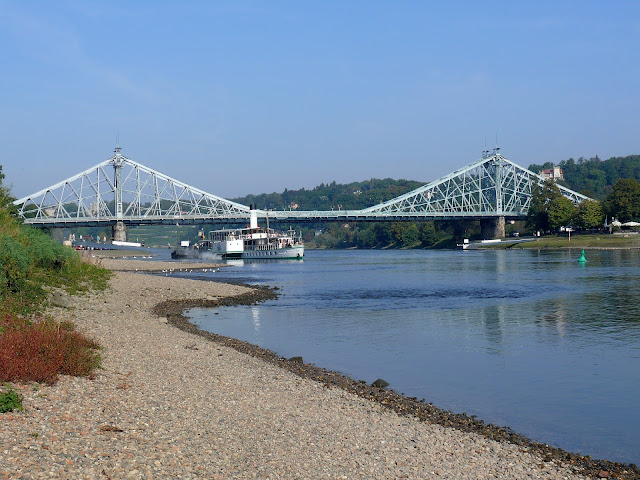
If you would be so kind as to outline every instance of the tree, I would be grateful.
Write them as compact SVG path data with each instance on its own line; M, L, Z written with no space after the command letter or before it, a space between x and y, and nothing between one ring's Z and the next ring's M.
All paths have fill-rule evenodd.
M406 224L401 222L392 223L390 228L391 230L392 240L398 244L403 245L403 234L406 228Z
M533 171L531 172L537 173L545 169L551 169L555 166L553 162L548 161L541 165L533 164L529 165L528 170Z
M540 230L545 231L551 228L549 217L549 208L552 202L558 198L564 198L558 186L550 178L541 185L535 185L533 188L532 197L527 217L527 227L534 230Z
M354 238L355 245L361 248L375 248L377 241L375 233L372 227L368 226L366 228L360 229L355 233Z
M595 200L586 199L579 204L576 211L575 220L576 227L587 228L595 228L599 227L603 224L604 212L601 203Z
M629 178L623 178L618 180L614 186L612 191L607 197L604 204L606 213L622 222L626 222L636 219L640 219L640 184L637 180Z
M3 181L5 176L2 172L2 165L0 165L0 209L4 209L12 212L16 210L12 204L15 198L11 196L9 189L3 185Z
M419 231L417 225L414 223L410 223L404 230L401 235L402 241L404 247L410 247L414 246L419 243Z
M433 221L429 222L425 222L420 226L419 231L419 238L422 243L422 245L427 247L435 244L442 239L443 235L436 227Z
M550 203L548 209L548 216L549 226L552 230L556 230L561 227L569 224L575 215L576 209L575 205L568 198L561 196L553 199Z

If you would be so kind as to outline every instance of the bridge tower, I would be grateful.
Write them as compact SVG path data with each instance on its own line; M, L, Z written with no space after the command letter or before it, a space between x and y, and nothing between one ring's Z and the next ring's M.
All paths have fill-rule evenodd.
M503 206L503 186L502 169L500 163L500 147L495 147L491 156L488 150L483 151L483 158L493 158L490 165L493 171L495 198L495 210L496 216L483 219L480 220L481 236L483 240L505 238L505 220Z
M123 221L123 195L122 191L123 189L121 176L122 168L125 162L124 158L121 153L121 147L117 146L114 151L115 155L113 160L114 172L114 192L115 196L114 200L115 204L116 222L112 228L112 239L118 241L126 241L126 228Z

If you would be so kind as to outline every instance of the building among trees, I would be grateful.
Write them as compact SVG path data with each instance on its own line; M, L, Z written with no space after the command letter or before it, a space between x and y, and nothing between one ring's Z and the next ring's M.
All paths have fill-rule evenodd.
M555 181L560 180L564 180L564 174L562 168L557 166L553 166L553 168L543 169L537 173L545 179L551 179Z

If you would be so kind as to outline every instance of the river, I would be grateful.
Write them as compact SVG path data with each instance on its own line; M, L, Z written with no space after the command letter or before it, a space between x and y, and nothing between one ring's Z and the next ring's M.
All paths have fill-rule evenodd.
M396 392L425 399L438 407L477 416L485 421L510 428L533 439L585 455L626 463L640 462L640 252L629 250L587 251L587 264L579 263L580 250L544 251L527 250L499 251L348 250L310 251L302 261L242 262L213 274L190 274L211 279L280 287L281 298L256 306L190 310L187 315L201 328L262 346L287 357L301 355L305 361L369 382L383 377Z

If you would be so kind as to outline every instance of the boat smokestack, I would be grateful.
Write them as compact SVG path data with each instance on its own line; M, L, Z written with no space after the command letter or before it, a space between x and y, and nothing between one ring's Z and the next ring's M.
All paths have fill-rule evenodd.
M256 209L255 208L255 204L251 204L250 207L250 228L254 229L258 228L257 213Z

